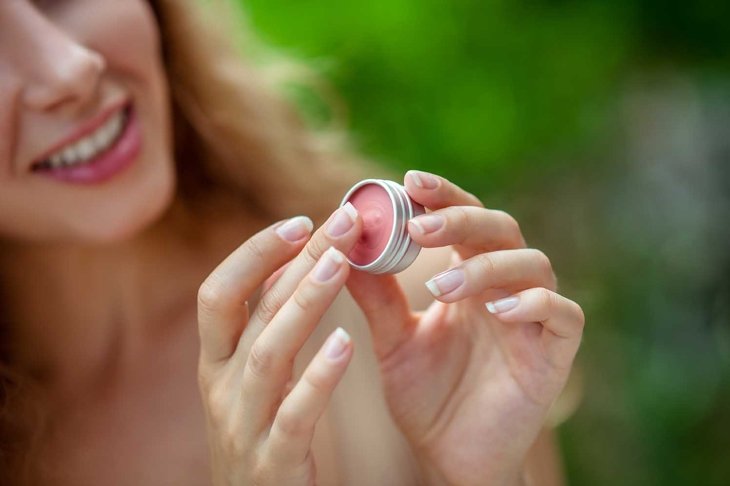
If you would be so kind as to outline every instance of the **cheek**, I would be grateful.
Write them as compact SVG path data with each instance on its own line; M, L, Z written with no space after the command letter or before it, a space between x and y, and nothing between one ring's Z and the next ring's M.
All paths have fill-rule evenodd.
M153 16L146 3L136 0L128 0L115 2L108 15L92 24L97 31L93 39L99 39L96 46L90 46L97 49L106 56L110 70L131 71L140 74L144 73L150 76L160 70L159 42L159 32Z

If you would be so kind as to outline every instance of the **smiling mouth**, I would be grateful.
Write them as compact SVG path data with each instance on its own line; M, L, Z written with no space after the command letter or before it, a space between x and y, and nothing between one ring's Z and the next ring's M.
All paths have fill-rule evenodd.
M121 137L129 120L131 103L114 113L114 114L93 132L54 152L47 158L32 165L31 170L36 171L47 170L78 166L92 163L96 159L113 147Z

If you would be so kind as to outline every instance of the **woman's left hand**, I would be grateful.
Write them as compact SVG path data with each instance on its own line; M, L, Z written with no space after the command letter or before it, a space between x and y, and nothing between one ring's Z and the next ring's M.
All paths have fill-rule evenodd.
M485 209L477 198L441 177L413 171L406 174L405 187L411 198L433 211L409 222L411 238L424 247L453 246L453 267L426 283L436 299L425 312L412 312L395 277L352 272L347 286L368 319L381 369L387 402L394 418L414 450L428 483L495 485L519 483L525 456L543 425L547 411L565 384L582 337L584 317L580 306L555 292L556 281L549 259L539 250L526 248L517 222L504 212Z

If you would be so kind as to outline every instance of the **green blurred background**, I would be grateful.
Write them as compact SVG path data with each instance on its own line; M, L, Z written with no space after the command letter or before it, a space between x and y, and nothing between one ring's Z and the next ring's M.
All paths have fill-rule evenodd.
M329 0L239 0L253 29L269 45L312 66L341 99L325 104L309 88L293 85L284 88L303 107L314 124L325 124L334 115L346 118L359 151L397 170L419 168L443 174L481 197L487 206L509 210L521 223L529 243L552 257L564 293L583 305L588 322L571 390L580 395L580 406L558 430L569 483L579 485L730 485L730 108L730 2L660 0L374 0L348 3Z

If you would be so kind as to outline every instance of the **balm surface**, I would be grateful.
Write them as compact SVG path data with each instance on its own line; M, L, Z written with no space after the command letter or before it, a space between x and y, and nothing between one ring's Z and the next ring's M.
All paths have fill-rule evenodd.
M393 231L394 215L393 202L384 188L375 184L369 184L359 188L347 199L357 210L363 219L363 231L361 237L348 255L349 259L357 265L367 265L376 260L384 251Z

